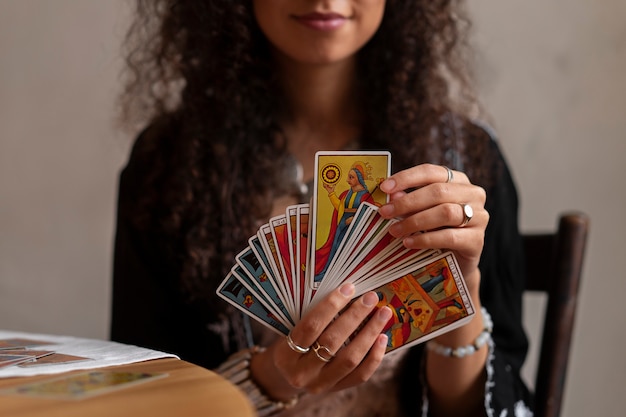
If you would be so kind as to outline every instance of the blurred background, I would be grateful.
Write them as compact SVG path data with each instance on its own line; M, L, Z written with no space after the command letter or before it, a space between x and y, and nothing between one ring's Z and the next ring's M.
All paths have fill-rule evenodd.
M114 118L121 63L119 46L129 20L129 0L0 0L0 329L71 335L107 339L108 335L112 248L118 174L127 157L132 138L117 129ZM626 294L626 273L619 262L626 247L626 139L626 3L622 0L587 1L583 0L561 0L510 2L474 0L469 5L474 21L473 43L477 46L476 72L480 96L500 137L500 143L511 166L521 196L521 227L523 231L554 230L558 213L574 209L586 212L592 220L563 411L563 416L622 416L626 407L626 360L622 350L626 343L626 330L622 323ZM536 342L539 336L537 320L545 306L540 296L526 299L526 316L530 338ZM524 376L533 379L537 351L532 349Z

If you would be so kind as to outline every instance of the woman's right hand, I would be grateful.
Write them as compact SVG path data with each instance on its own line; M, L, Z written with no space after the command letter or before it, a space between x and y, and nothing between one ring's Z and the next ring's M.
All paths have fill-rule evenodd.
M378 309L348 344L344 346L346 341L372 312L378 303L378 295L374 292L369 292L361 296L345 308L353 298L355 290L353 284L343 284L314 306L291 331L290 336L294 344L300 347L310 349L305 353L300 353L290 346L285 337L279 339L264 351L253 357L251 368L253 377L269 396L278 400L287 400L304 391L314 393L339 390L362 383L368 380L381 363L387 344L387 336L381 332L393 313L387 306ZM318 347L317 353L324 358L331 358L328 362L320 359L313 348Z

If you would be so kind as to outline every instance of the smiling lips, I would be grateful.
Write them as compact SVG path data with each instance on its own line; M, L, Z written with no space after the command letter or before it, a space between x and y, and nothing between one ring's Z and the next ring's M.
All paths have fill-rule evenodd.
M339 28L349 19L344 16L336 13L321 13L315 12L302 15L293 15L293 18L300 23L312 29L322 31L331 31Z

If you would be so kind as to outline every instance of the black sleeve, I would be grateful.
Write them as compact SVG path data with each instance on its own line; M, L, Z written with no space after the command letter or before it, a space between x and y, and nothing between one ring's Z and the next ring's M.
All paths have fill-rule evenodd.
M490 139L492 182L486 187L487 195L486 209L491 216L486 230L485 241L480 263L481 277L480 295L482 304L490 314L494 322L493 341L489 346L489 355L486 365L487 382L485 388L484 406L487 415L530 416L531 396L520 375L520 370L526 356L528 343L522 324L522 298L525 281L522 240L518 230L518 198L513 180L495 140ZM401 374L403 383L400 389L400 399L405 415L410 416L417 415L428 416L427 390L424 385L425 378L423 365L424 353L424 345L419 345L411 349L407 356ZM414 377L417 371L421 372L419 380Z
M209 330L209 319L203 310L186 299L181 290L178 280L180 273L180 263L177 259L176 252L172 250L176 237L166 236L155 227L138 227L136 219L141 215L152 214L140 212L146 207L139 204L148 187L158 187L158 183L146 180L154 174L153 159L159 156L151 152L144 152L148 148L154 148L154 144L148 142L154 140L145 131L136 141L127 165L121 173L119 185L117 218L114 254L111 330L110 336L112 340L176 354L188 361L207 367L215 367L226 355L221 334Z
M493 344L487 364L488 381L486 388L485 407L495 411L495 415L501 415L502 410L508 410L508 415L523 415L522 410L527 412L531 404L531 398L520 374L528 349L528 342L522 323L522 300L525 283L525 271L522 241L518 228L518 198L512 177L496 142L492 139L491 144L495 157L494 162L495 182L488 188L486 209L491 214L485 237L485 244L480 264L481 274L481 301L492 317L494 323Z

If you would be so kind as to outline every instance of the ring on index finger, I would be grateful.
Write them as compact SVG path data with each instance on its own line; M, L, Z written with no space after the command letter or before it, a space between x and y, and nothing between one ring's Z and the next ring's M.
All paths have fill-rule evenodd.
M446 183L450 183L453 181L454 177L453 171L448 167L446 166L442 166L446 169L447 173L447 178Z
M306 348L302 347L295 343L291 337L290 332L286 337L287 343L290 349L295 352L301 354L307 353L310 349L310 347L306 347Z

